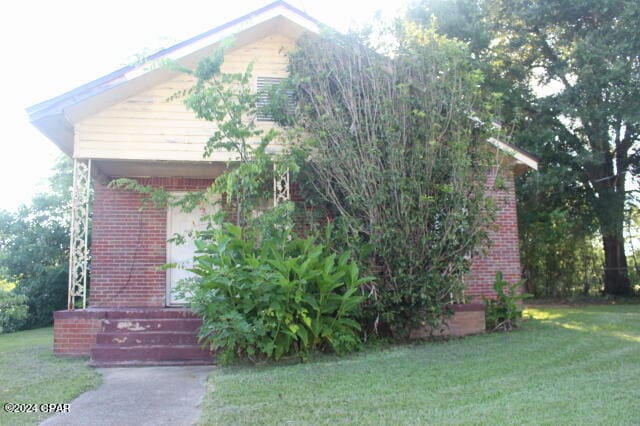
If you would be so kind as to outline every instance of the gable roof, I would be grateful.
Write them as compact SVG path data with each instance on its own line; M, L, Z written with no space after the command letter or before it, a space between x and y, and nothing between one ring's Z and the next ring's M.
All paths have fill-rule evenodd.
M265 36L269 31L282 31L294 37L304 32L317 33L325 26L305 12L282 0L278 0L261 8L170 47L161 50L147 57L139 64L125 66L99 78L55 97L27 108L27 112L30 122L69 156L73 156L74 124L92 114L149 87L169 79L176 73L163 67L150 67L148 63L164 59L174 60L188 66L194 66L199 56L204 56L204 50L233 35L241 40L236 40L235 46L243 45L243 33L246 39L251 34L255 37ZM491 137L488 142L511 157L517 164L538 170L538 158L518 147Z
M242 34L254 33L259 35L275 26L281 30L295 35L304 32L318 33L323 26L320 22L303 11L282 0L278 0L254 11L146 57L141 64L125 66L97 79L50 99L26 108L30 122L57 145L67 154L71 156L73 149L73 123L107 106L125 98L133 91L140 90L169 79L174 73L165 68L149 67L149 62L165 59L171 59L191 65L197 62L193 59L204 50L232 35L241 38L237 44L242 44ZM91 101L91 105L86 104Z

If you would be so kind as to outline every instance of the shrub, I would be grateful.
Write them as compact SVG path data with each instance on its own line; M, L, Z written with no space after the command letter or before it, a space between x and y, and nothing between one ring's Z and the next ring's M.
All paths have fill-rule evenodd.
M22 295L17 295L6 291L0 290L0 334L3 333L13 332L21 328L27 320L28 312L27 297Z
M361 252L361 243L372 248L367 263L377 278L375 287L376 301L367 311L371 329L402 339L416 326L437 321L452 298L461 297L471 260L485 246L495 207L486 193L487 176L499 170L496 157L484 142L495 130L484 124L492 121L492 98L480 90L483 77L470 61L465 45L406 24L383 29L377 37L328 34L299 40L299 49L290 56L290 86L296 114L289 114L290 105L284 102L284 121L302 141L296 145L309 160L301 167L313 202L326 208L345 229L344 237L333 249Z
M274 233L264 239L257 237L264 234L252 228L243 228L225 223L220 229L207 232L202 240L197 240L198 254L194 260L193 272L200 277L185 287L191 294L190 302L193 310L204 319L199 335L201 340L217 351L220 363L228 364L238 357L247 357L254 361L260 359L279 359L284 356L295 355L305 359L310 352L330 349L339 354L357 349L362 345L359 336L360 325L356 321L363 298L359 287L372 278L361 278L358 267L347 252L338 257L312 237L303 239L288 232Z
M492 331L511 331L517 327L517 322L522 316L522 311L519 307L518 302L526 298L531 297L531 295L526 293L518 294L518 288L522 285L522 281L510 285L503 277L502 272L498 271L496 277L493 287L497 295L497 299L491 299L483 298L486 306L486 329Z

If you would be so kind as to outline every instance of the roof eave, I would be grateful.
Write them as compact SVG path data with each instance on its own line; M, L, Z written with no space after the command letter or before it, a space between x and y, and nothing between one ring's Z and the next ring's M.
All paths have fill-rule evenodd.
M514 159L517 163L525 166L529 168L534 170L538 170L539 160L533 155L513 145L493 137L488 139L488 142L501 151L505 153Z
M51 114L43 116L31 121L31 124L35 127L45 136L52 141L55 145L59 147L61 151L70 157L73 157L74 127L62 112L58 114Z

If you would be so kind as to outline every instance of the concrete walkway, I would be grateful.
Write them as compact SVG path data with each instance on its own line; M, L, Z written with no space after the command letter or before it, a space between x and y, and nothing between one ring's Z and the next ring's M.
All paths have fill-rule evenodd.
M70 403L70 412L59 414L44 421L41 425L124 425L193 425L197 420L201 411L200 406L206 391L206 382L208 374L213 367L209 366L189 366L181 367L102 368L97 370L103 375L103 384L94 390L84 393Z

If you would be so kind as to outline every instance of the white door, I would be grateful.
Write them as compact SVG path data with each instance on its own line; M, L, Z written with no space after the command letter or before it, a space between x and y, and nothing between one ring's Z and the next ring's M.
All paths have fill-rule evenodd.
M173 293L180 280L195 276L187 270L193 266L193 259L196 249L192 236L186 235L189 231L206 229L206 222L201 221L201 217L205 214L210 215L219 207L208 206L195 209L188 213L181 211L180 207L169 207L167 210L167 235L168 239L174 237L176 233L183 236L186 240L181 244L177 244L173 242L167 242L167 263L176 265L178 267L167 269L167 305L179 305L184 304L187 302ZM172 195L180 195L178 192Z

